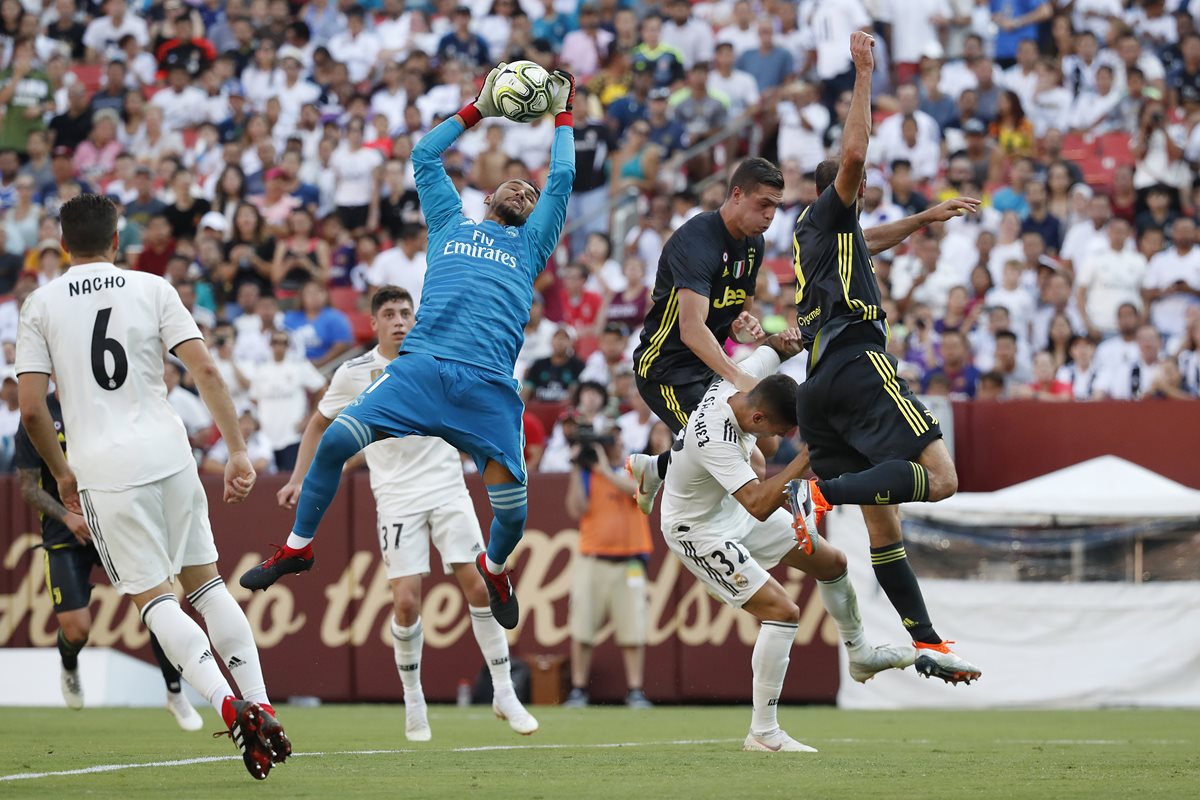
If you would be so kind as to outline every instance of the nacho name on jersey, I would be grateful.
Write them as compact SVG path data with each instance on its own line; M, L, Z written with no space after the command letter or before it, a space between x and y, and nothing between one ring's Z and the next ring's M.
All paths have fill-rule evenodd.
M87 276L73 279L68 276L68 297L82 296L107 289L124 288L126 284L126 277L119 275Z

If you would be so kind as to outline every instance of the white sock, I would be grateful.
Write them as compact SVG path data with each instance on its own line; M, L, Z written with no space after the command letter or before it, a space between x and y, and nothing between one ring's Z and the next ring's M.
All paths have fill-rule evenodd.
M404 689L406 703L412 693L414 701L419 696L423 697L420 675L420 662L423 645L423 630L420 618L411 626L400 626L393 615L391 622L395 661Z
M834 619L838 629L840 638L851 653L867 644L854 588L847 573L832 581L817 581L818 589L822 602L830 616Z
M155 635L164 651L186 680L203 695L221 716L224 697L234 694L218 665L207 637L199 625L182 610L174 594L163 594L147 603L142 612L143 622Z
M777 717L777 704L790 658L790 653L798 628L798 624L769 621L763 621L752 654L753 681L752 685L753 709L751 732L755 734L768 734L779 728Z
M502 575L505 569L505 565L493 561L485 555L485 566L490 573L494 575Z
M292 549L299 550L303 549L312 543L312 537L308 538L300 536L293 532L288 535L286 543L287 547Z
M489 607L473 607L469 607L472 629L480 649L490 670L494 692L512 690L509 651L509 647L504 630L495 619Z
M266 690L258 651L252 630L242 609L229 593L223 579L218 576L207 582L188 595L188 601L203 618L215 651L220 656L245 700L261 704L270 704Z

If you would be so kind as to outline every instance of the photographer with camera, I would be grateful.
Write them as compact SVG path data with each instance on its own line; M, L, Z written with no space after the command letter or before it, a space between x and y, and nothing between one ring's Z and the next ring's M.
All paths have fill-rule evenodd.
M624 472L624 448L617 427L601 434L588 424L576 427L571 447L572 467L566 501L566 512L579 523L578 549L573 562L569 612L572 688L566 704L569 708L588 706L587 687L596 635L607 619L612 619L617 645L621 648L627 683L626 705L632 708L648 708L652 705L642 690L648 608L646 569L652 547L648 519L640 512L633 497L634 481Z

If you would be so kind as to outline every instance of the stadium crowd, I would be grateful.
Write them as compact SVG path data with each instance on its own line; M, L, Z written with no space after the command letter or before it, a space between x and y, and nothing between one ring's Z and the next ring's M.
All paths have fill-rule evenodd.
M575 117L578 169L564 241L540 280L517 372L531 409L526 415L530 468L568 471L579 431L618 428L627 451L660 451L671 439L637 395L630 364L664 242L688 216L721 204L727 167L750 151L780 162L786 179L785 202L770 230L754 308L769 333L794 322L790 232L801 210L816 198L812 169L837 149L854 76L846 41L856 28L876 32L875 123L863 207L864 228L915 213L956 194L982 198L982 213L929 226L875 263L902 375L927 394L959 399L1136 400L1200 395L1200 184L1193 180L1200 153L1200 4L1177 0L667 0L661 4L565 0L308 0L155 0L0 0L0 438L9 443L18 419L11 368L20 303L63 268L56 209L79 192L104 192L120 204L122 265L166 276L202 327L241 409L252 452L263 471L290 469L307 415L333 366L372 339L366 303L377 286L399 284L420 301L427 243L409 155L422 135L473 97L491 65L523 58L570 70L580 82ZM496 121L468 132L446 161L468 215L480 219L486 194L506 178L544 178L553 125ZM167 385L205 468L221 470L224 452L182 366L168 358Z

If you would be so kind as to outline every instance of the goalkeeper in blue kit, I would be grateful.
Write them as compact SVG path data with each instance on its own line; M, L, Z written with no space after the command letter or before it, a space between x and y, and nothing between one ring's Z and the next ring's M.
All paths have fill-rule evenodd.
M533 283L558 245L576 170L572 120L574 78L562 70L551 74L551 109L556 119L549 174L544 191L523 180L507 180L486 198L487 215L480 224L463 215L461 200L440 158L462 133L486 117L501 116L492 99L492 85L506 64L491 70L477 99L422 138L412 153L417 191L429 230L426 273L419 312L396 360L326 429L302 486L293 532L271 558L241 575L242 587L265 590L284 574L307 571L313 565L312 539L337 490L344 461L379 438L419 435L438 437L471 456L482 473L494 515L486 551L475 562L487 586L494 618L505 628L515 628L520 613L505 564L523 534L527 513L527 477L523 454L522 405L513 373L533 297Z

